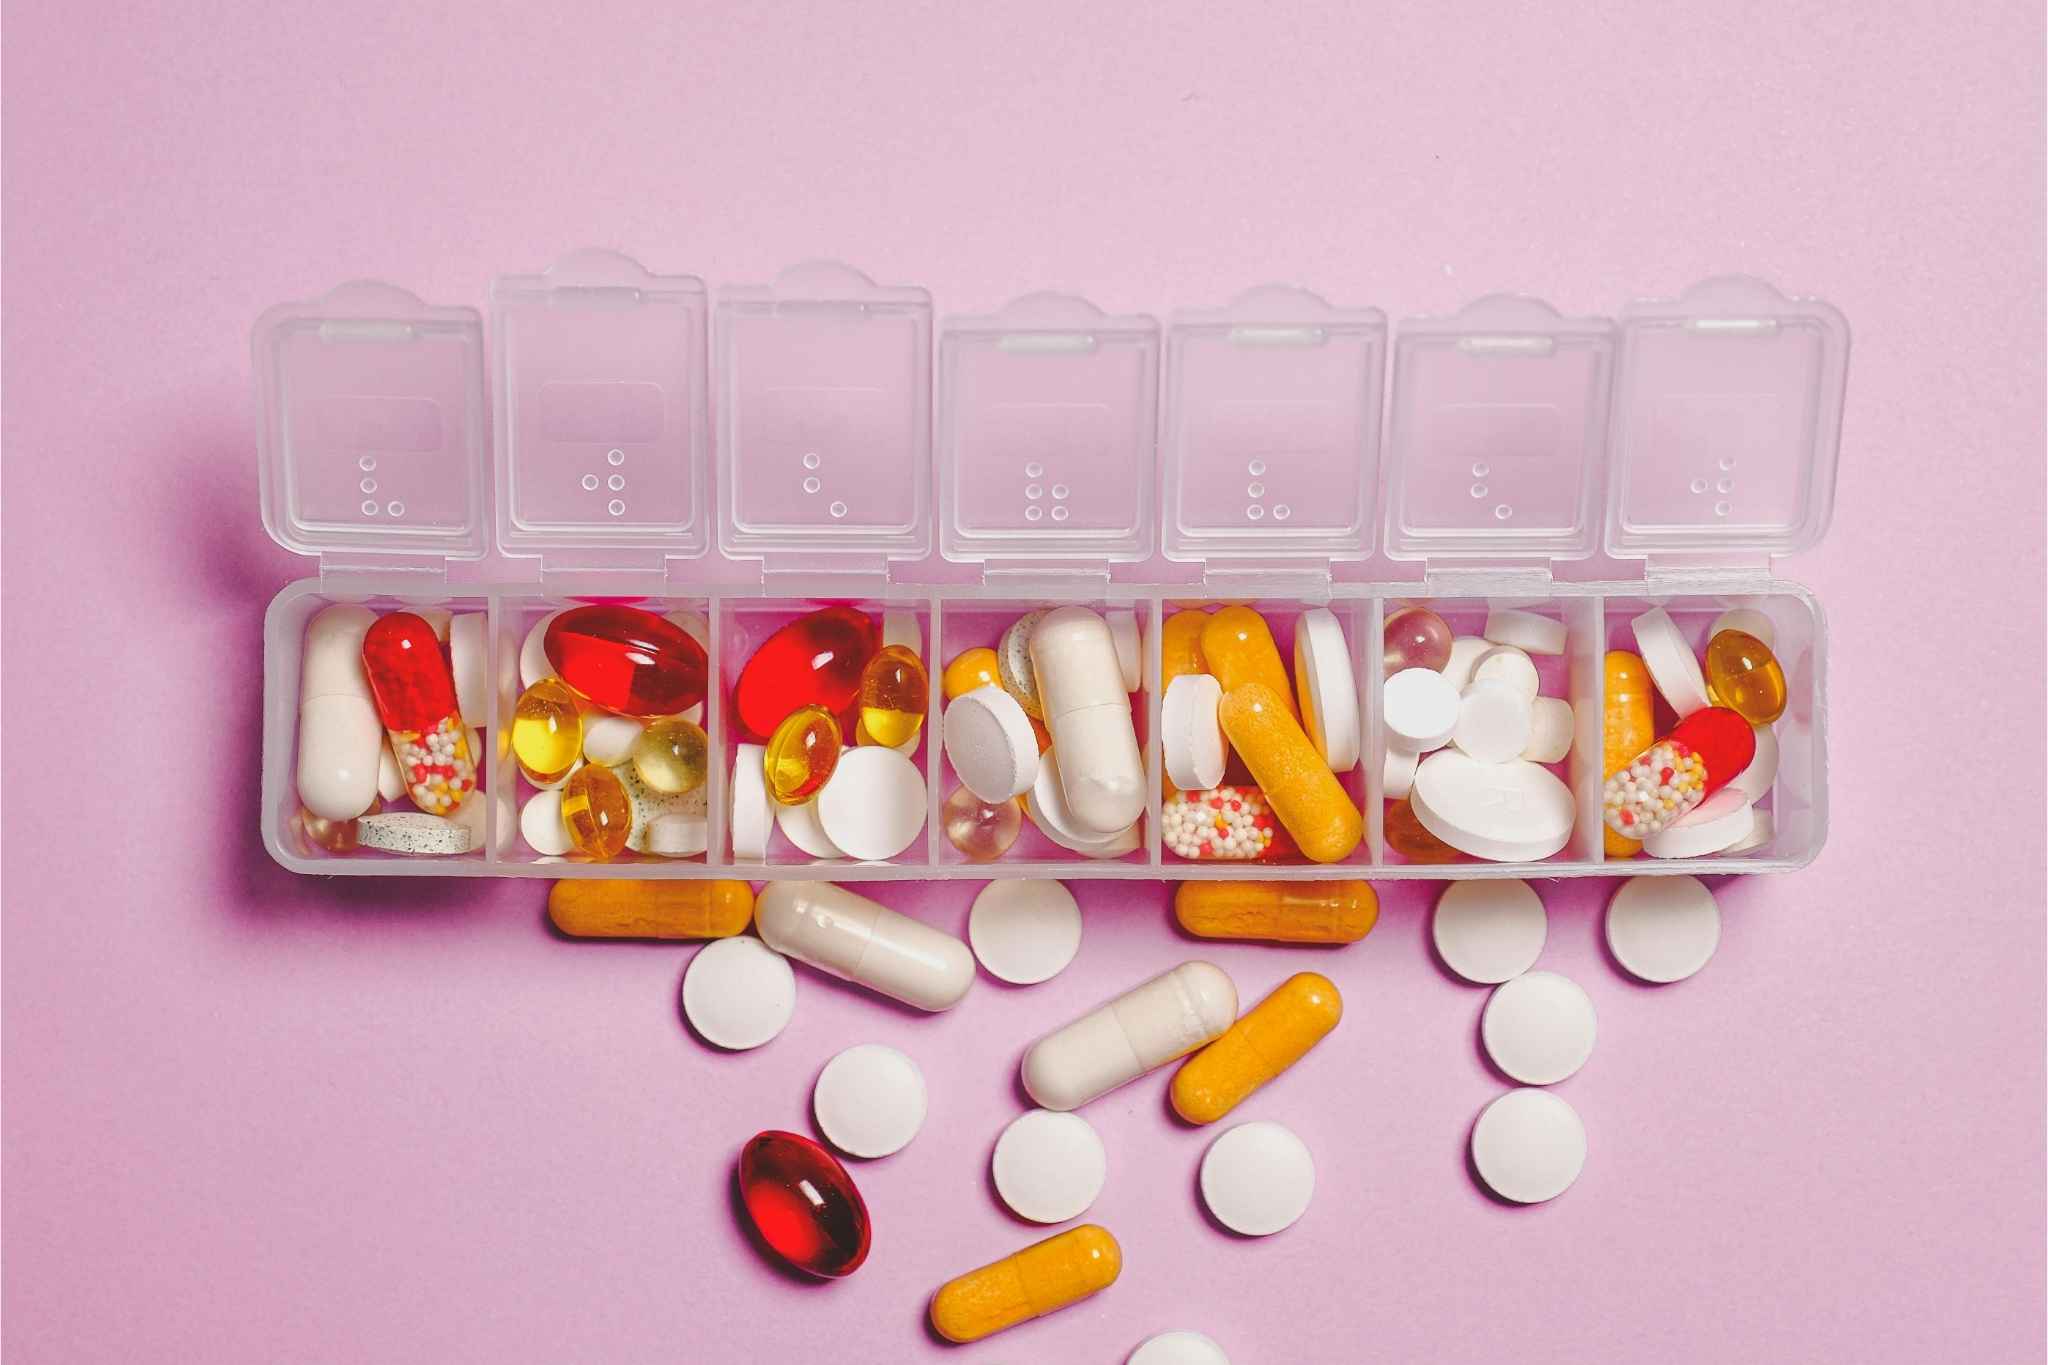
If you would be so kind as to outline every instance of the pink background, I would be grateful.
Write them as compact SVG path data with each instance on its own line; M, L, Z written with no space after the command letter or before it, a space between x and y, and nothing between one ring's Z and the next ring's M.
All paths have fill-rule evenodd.
M1569 6L903 5L858 15L835 6L584 4L511 18L496 6L76 2L10 5L6 38L5 1347L10 1361L938 1359L920 1316L937 1283L1034 1237L995 1206L984 1177L1022 1044L1045 1027L1185 955L1157 886L1083 888L1089 936L1074 968L1030 992L982 983L952 1015L918 1018L803 970L797 1022L762 1052L714 1056L676 1018L686 947L570 945L541 930L542 884L324 883L279 872L256 841L256 704L263 602L304 568L258 530L245 336L262 307L365 274L480 305L490 277L592 242L717 280L762 280L793 259L832 253L968 311L1053 283L1122 310L1205 303L1274 277L1406 315L1517 287L1588 312L1735 267L1835 301L1857 329L1836 523L1826 544L1788 567L1831 611L1834 839L1811 870L1724 887L1725 943L1705 975L1665 991L1627 985L1597 946L1605 883L1549 887L1552 966L1582 980L1600 1008L1601 1045L1564 1092L1587 1120L1592 1156L1579 1186L1547 1208L1499 1207L1465 1176L1467 1125L1501 1086L1474 1051L1480 992L1445 979L1426 950L1428 886L1389 886L1377 933L1346 952L1208 949L1252 998L1303 965L1331 972L1351 1002L1340 1033L1244 1112L1294 1124L1319 1156L1319 1198L1295 1231L1254 1244L1212 1230L1192 1196L1203 1139L1167 1119L1158 1076L1090 1109L1111 1150L1111 1184L1092 1214L1121 1236L1128 1270L1112 1291L963 1358L1114 1360L1154 1330L1199 1326L1238 1360L2023 1360L2043 1353L2041 28L2039 4ZM856 1167L880 1226L870 1266L844 1284L794 1284L751 1254L728 1211L727 1163L754 1128L806 1125L810 1082L833 1050L866 1039L908 1049L931 1080L930 1124L901 1157ZM885 890L895 905L961 928L971 885Z

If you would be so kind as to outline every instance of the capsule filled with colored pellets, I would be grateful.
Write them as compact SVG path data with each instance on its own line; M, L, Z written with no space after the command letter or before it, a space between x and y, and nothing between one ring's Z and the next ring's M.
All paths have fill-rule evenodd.
M744 931L752 919L754 895L748 882L725 880L664 881L585 879L555 881L548 895L548 916L557 930L570 937L675 940L698 940L731 937Z
M747 660L735 685L734 700L738 720L748 739L766 740L791 713L807 706L821 707L835 717L850 716L863 668L879 646L879 631L870 615L849 607L833 606L808 613L776 630Z
M609 768L591 762L577 769L562 787L561 811L565 827L575 851L597 861L608 861L625 851L632 826L631 801L621 782Z
M1704 673L1709 687L1722 704L1733 710L1753 725L1768 725L1783 714L1789 697L1784 671L1770 648L1752 634L1731 628L1715 634L1706 648Z
M538 787L552 787L565 778L581 756L583 737L582 716L577 694L559 679L550 677L539 681L522 693L514 707L511 735L512 753L525 777Z
M1363 837L1363 817L1289 709L1283 697L1265 684L1252 682L1227 690L1218 708L1218 720L1234 751L1242 758L1267 801L1304 856L1318 863L1336 862L1352 854Z
M1188 609L1179 611L1167 618L1161 630L1162 657L1161 696L1175 677L1210 672L1204 661L1201 644L1203 633L1212 618L1205 610Z
M476 756L470 749L449 663L429 622L411 612L393 612L372 623L363 637L363 662L372 697L411 799L422 812L444 816L453 813L477 789Z
M1625 767L1607 779L1603 791L1603 814L1608 828L1636 839L1656 833L1678 821L1747 767L1755 756L1755 732L1748 721L1727 707L1710 707L1692 712Z
M822 706L810 705L793 712L775 727L764 751L764 770L769 794L782 805L800 805L814 797L835 771L843 746L842 732L834 714Z
M1651 686L1643 659L1630 651L1609 651L1604 659L1603 720L1603 778L1612 777L1630 764L1654 740ZM1631 858L1641 851L1641 841L1625 836L1603 822L1603 839L1606 856L1613 858Z
M857 692L860 722L871 742L894 747L907 743L920 732L929 706L929 677L917 653L901 645L888 645L879 650L863 667Z
M649 723L635 741L629 754L635 774L652 790L668 795L679 795L695 791L705 783L708 775L708 738L702 727L684 717L672 716Z
M1337 1026L1342 1014L1341 996L1333 982L1318 973L1296 973L1240 1018L1221 1036L1187 1059L1178 1069L1169 1090L1174 1110L1188 1123L1205 1124L1218 1121L1258 1089L1296 1063Z
M561 612L550 621L542 641L548 663L565 683L597 706L621 715L644 719L686 712L705 700L708 662L704 646L674 622L638 608L620 605L581 606Z
M1312 943L1351 943L1364 938L1375 925L1378 912L1377 895L1369 883L1356 880L1320 882L1234 881L1183 881L1175 891L1174 908L1177 921L1186 932L1203 938Z
M1201 653L1207 672L1216 677L1226 694L1243 685L1257 683L1269 688L1285 713L1299 723L1299 717L1284 661L1264 618L1247 606L1223 607L1208 618L1201 635Z
M1295 845L1280 826L1262 792L1257 787L1226 785L1210 789L1173 791L1161 805L1161 837L1164 848L1175 856L1192 860L1223 861L1273 860L1296 852Z
M1121 1248L1105 1228L1091 1224L1069 1229L947 1282L934 1296L929 1315L934 1331L955 1344L976 1341L1005 1329L1075 1304L1110 1286L1121 1271Z
M761 1240L773 1254L804 1273L827 1278L849 1276L863 1264L871 1247L871 1225L865 1202L845 1167L820 1145L795 1133L772 1130L755 1135L742 1149L737 1169L742 1205Z

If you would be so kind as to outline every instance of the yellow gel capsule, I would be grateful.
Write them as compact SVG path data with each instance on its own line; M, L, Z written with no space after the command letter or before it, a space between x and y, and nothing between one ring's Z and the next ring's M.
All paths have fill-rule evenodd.
M930 1322L939 1335L954 1343L970 1342L1071 1305L1106 1288L1117 1279L1121 1268L1121 1249L1108 1231L1097 1225L1082 1225L1034 1244L1007 1257L957 1277L940 1288L930 1305Z
M1202 636L1212 617L1205 610L1189 609L1177 612L1166 620L1161 630L1162 658L1161 695L1175 677L1209 672L1202 651Z
M630 752L631 763L637 776L650 789L668 795L686 794L702 786L708 777L708 738L701 726L680 716L673 716L650 722L635 741Z
M1207 672L1216 677L1226 693L1246 684L1257 683L1269 688L1289 716L1299 721L1286 667L1266 622L1257 612L1245 606L1228 606L1208 618L1201 635L1201 655Z
M1208 1124L1223 1117L1254 1092L1293 1065L1337 1026L1342 1014L1341 995L1329 978L1307 971L1292 976L1221 1035L1182 1064L1171 1083L1170 1097L1177 1114L1192 1124Z
M1729 629L1715 634L1705 652L1705 674L1712 697L1754 725L1768 725L1783 715L1789 695L1783 669L1768 646L1756 637L1744 631Z
M576 851L596 860L607 861L625 850L632 823L631 802L621 782L609 768L591 762L576 770L562 789L561 811L566 830Z
M1632 652L1610 650L1604 658L1603 711L1603 779L1627 767L1654 742L1651 690L1646 667L1640 657ZM1602 822L1605 856L1620 859L1634 857L1641 849L1641 843L1621 835Z
M575 693L558 678L545 678L525 690L515 705L510 733L513 755L522 771L536 786L551 786L561 781L581 755L583 731L580 707Z
M901 645L888 645L872 656L862 670L857 691L860 724L872 742L892 747L904 745L919 733L927 713L929 677L917 653Z
M574 937L691 940L731 937L744 931L752 919L754 895L748 882L724 880L674 881L580 879L555 881L548 896L549 919L561 933Z
M1218 708L1218 719L1234 751L1242 758L1271 808L1306 857L1321 864L1338 861L1353 853L1363 836L1363 817L1277 692L1263 683L1251 682L1227 690Z
M809 705L794 711L777 726L765 747L764 768L767 787L774 800L783 805L800 805L814 797L835 771L843 743L840 727L833 714L821 706Z
M1001 686L998 657L992 648L974 648L963 652L950 662L943 671L941 680L942 692L945 699L951 701L982 686Z
M1197 937L1308 943L1351 943L1364 938L1376 924L1378 911L1376 894L1368 882L1352 880L1321 882L1238 881L1190 881L1181 882L1174 896L1174 913L1181 927Z

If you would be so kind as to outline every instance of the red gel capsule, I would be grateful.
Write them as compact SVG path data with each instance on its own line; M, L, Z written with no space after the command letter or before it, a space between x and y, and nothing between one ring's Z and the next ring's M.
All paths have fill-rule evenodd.
M774 1253L799 1270L830 1279L851 1274L864 1262L871 1245L871 1228L864 1200L842 1164L814 1141L789 1132L774 1130L761 1132L744 1144L737 1169L743 1205L759 1236Z
M598 706L621 715L644 718L672 715L688 710L705 700L707 661L703 646L675 624L640 608L618 605L583 606L562 612L550 624L542 642L549 663L566 684Z
M852 608L837 606L817 610L780 628L754 652L741 671L734 694L741 727L756 741L767 739L786 716L806 705L820 705L836 717L846 717L853 708L862 671L879 646L879 633L871 616Z

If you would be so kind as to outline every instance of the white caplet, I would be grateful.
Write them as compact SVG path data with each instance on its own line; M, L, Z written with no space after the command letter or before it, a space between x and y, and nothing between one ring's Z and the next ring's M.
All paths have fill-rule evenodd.
M1229 976L1213 964L1192 960L1159 975L1038 1041L1026 1054L1021 1068L1026 1093L1041 1107L1058 1111L1072 1110L1219 1037L1236 1018L1237 994Z
M1495 608L1489 611L1483 633L1485 639L1499 645L1511 645L1530 654L1561 655L1566 648L1567 632L1563 622L1524 610Z
M774 950L833 975L927 1011L947 1010L964 996L975 976L975 960L967 945L957 938L833 883L787 881L771 883L756 900L755 923L763 941Z

